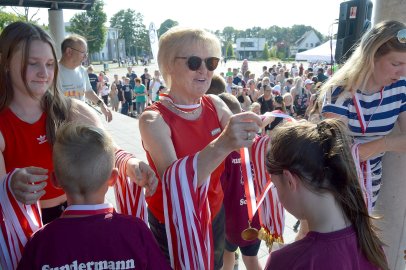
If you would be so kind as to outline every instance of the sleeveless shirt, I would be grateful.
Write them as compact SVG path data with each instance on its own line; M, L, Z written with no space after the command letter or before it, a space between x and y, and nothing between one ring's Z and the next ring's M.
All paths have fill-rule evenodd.
M46 137L46 113L42 114L39 120L32 124L25 122L19 118L8 108L0 112L0 132L2 133L5 143L5 147L3 154L5 164L6 172L10 172L13 168L22 168L32 166L48 169L48 174L47 185L45 188L46 194L40 198L42 200L46 200L58 197L64 194L63 190L54 186L50 180L51 175L53 172L52 148Z
M209 96L202 96L202 112L198 119L194 120L187 120L180 117L168 109L160 102L156 102L145 110L154 110L159 113L170 128L171 134L171 139L175 149L178 160L179 159L202 150L212 141L220 135L221 131L221 125L219 121L216 109ZM212 219L214 218L221 208L223 199L223 193L220 182L220 177L224 168L224 162L222 162L211 175L210 183L208 193L209 202ZM151 197L147 198L148 207L155 217L162 223L164 223L164 216L162 192L162 186L159 184L156 191ZM149 164L154 171L158 179L161 180L151 157L147 150L146 153Z

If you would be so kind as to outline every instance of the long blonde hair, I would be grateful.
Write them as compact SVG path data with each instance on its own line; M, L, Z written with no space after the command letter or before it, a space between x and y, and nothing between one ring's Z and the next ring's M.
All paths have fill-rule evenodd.
M375 67L374 62L376 59L393 51L400 52L406 52L406 44L403 44L398 41L396 36L399 30L406 28L405 24L397 21L389 20L377 24L365 34L351 56L341 68L326 82L322 88L323 93L324 92L335 87L340 86L346 91L355 91L358 89L365 89L366 84L372 75ZM324 96L322 93L321 97Z

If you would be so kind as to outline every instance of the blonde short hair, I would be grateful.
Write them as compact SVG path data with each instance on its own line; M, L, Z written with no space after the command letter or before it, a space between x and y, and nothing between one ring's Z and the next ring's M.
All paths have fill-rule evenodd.
M115 156L115 149L111 137L103 130L94 126L79 124L72 122L62 126L57 132L56 141L53 150L53 158L55 175L58 183L64 190L67 194L84 194L96 191L110 178L114 166Z
M172 28L160 37L159 41L158 62L159 68L168 88L171 88L172 80L170 71L173 66L176 57L181 56L183 50L189 46L198 45L204 48L211 50L212 54L211 56L220 58L221 54L221 45L219 39L213 34L205 30L196 28L189 28L176 26Z

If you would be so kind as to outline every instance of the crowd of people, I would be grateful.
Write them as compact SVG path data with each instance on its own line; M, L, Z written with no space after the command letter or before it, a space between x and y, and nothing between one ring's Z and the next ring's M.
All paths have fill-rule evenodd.
M173 27L159 38L158 67L151 76L146 68L140 77L129 67L125 76L115 75L111 81L103 71L96 75L92 66L86 69L80 64L87 58L87 42L82 36L68 36L61 44L62 56L58 63L53 40L43 29L32 24L20 22L9 24L0 35L0 178L0 267L7 269L234 269L235 250L240 249L247 269L262 269L257 256L261 240L266 242L271 252L272 242L283 243L284 208L299 220L301 228L296 241L270 254L265 269L389 269L382 242L372 221L373 211L382 182L382 158L385 152L406 152L406 25L396 21L385 21L377 24L366 33L348 61L334 75L330 66L322 63L264 65L261 73L255 74L246 58L240 66L216 72L221 58L221 44L216 36L202 29ZM143 148L147 154L148 165L119 147L105 130L95 110L90 107L97 105L108 122L113 120L112 110L138 119ZM115 188L117 208L103 202L109 185ZM390 134L397 122L401 134Z

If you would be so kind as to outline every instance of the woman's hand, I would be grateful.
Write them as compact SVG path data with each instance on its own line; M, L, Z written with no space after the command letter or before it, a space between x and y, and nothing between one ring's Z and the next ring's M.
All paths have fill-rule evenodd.
M17 169L13 175L11 179L10 187L12 192L17 200L27 205L35 204L45 193L44 189L47 184L46 180L48 177L48 170L43 168L35 167L25 167L27 168Z
M157 188L158 180L156 176L154 171L144 162L140 160L135 158L131 158L127 163L127 168L126 173L130 178L133 181L139 186L144 187L146 191L145 195L150 196L154 194Z
M219 144L225 148L228 153L232 151L243 147L247 147L251 146L255 137L256 133L260 130L262 123L261 118L257 115L251 112L245 112L231 116L227 125L222 133L219 138Z

